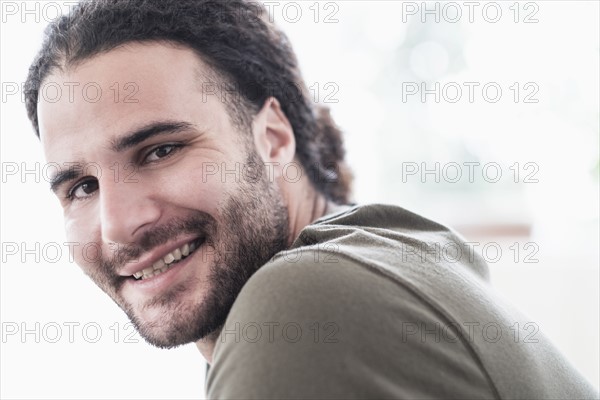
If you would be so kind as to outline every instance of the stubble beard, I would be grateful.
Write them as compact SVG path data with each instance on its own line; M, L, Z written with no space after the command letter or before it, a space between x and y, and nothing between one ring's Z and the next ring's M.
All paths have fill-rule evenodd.
M255 179L241 179L234 193L230 193L220 210L220 222L207 213L198 211L184 220L175 221L146 234L140 241L141 246L133 249L129 248L119 253L121 259L139 255L142 249L147 250L167 242L178 235L196 233L207 238L203 246L210 246L214 256L207 282L200 282L197 278L179 283L141 306L145 308L158 308L160 317L148 322L139 317L137 309L120 294L124 281L114 275L118 264L114 260L102 262L102 266L91 277L125 312L142 337L149 343L159 348L171 348L215 335L222 327L236 298L249 278L276 254L287 247L289 234L288 212L278 187L268 179L263 165L256 151L251 147L245 165L261 166L263 172ZM200 287L207 292L201 301L196 301L194 294ZM200 268L191 264L184 268ZM206 251L201 248L196 251Z

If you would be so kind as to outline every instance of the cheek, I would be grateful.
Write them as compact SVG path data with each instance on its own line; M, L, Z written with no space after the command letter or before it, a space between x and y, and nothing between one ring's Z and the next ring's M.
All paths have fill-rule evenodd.
M102 254L102 244L100 238L100 229L92 224L93 218L87 218L83 215L78 215L78 217L69 216L65 216L65 224L66 236L71 254L71 259L75 261L82 269L86 270L92 266L96 262Z
M173 205L177 205L183 208L205 211L212 214L217 211L227 198L227 193L232 193L239 184L241 178L239 171L239 167L229 163L204 162L202 163L196 163L178 171L179 172L170 178L168 183L169 191L167 201Z

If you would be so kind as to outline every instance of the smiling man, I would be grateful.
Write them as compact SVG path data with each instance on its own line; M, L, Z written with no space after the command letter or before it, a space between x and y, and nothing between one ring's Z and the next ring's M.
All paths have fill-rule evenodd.
M105 1L87 1L49 26L41 52L32 65L26 86L27 111L49 162L58 167L50 185L62 204L69 241L98 248L97 258L73 248L76 263L123 309L148 343L167 348L194 342L210 365L206 391L211 398L591 398L597 394L539 333L531 340L528 321L504 304L487 284L487 266L458 235L443 226L398 207L379 205L349 206L350 174L345 164L341 135L326 111L311 103L287 38L268 21L261 6L245 1ZM47 87L61 88L62 96L45 97ZM440 257L439 248L453 248L453 257Z
M274 254L288 246L288 238L298 234L298 224L306 225L327 207L325 198L314 193L287 193L300 201L289 217L278 186L271 184L266 174L253 174L249 169L258 170L263 161L284 165L293 161L295 143L291 128L276 99L268 98L253 123L254 127L233 124L223 103L215 96L204 98L194 87L209 70L192 50L179 46L150 42L126 44L69 70L54 73L47 79L64 88L69 82L94 83L105 92L116 82L136 82L135 102L116 102L113 96L104 96L94 103L76 95L73 101L66 96L53 103L41 99L38 109L40 137L50 163L73 166L63 170L53 178L52 188L63 204L68 236L77 243L98 243L103 256L101 262L94 262L82 252L75 252L76 262L124 309L146 339L153 344L166 347L188 343L215 331L223 322L235 297L251 274ZM306 207L305 201L310 199L312 207ZM214 173L223 168L228 174ZM291 185L294 191L302 185Z

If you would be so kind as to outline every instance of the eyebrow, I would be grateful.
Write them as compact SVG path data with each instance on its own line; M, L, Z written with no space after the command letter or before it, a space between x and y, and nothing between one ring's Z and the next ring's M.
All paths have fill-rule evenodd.
M67 170L59 172L55 176L51 178L50 185L50 189L55 193L57 192L59 187L66 182L78 178L81 174L76 167L72 167Z
M189 123L185 122L162 121L158 122L154 122L137 129L133 132L127 134L120 138L111 141L112 145L111 147L114 152L122 152L143 142L155 136L172 134L186 130L191 129L193 125Z
M187 122L165 121L159 121L150 123L124 135L122 137L111 140L111 150L115 152L122 152L135 146L149 139L157 136L173 134L186 130L192 129L193 125ZM61 185L69 181L74 180L81 176L83 168L79 167L72 167L66 170L58 172L50 181L50 188L55 194ZM77 164L82 165L85 163L78 163Z

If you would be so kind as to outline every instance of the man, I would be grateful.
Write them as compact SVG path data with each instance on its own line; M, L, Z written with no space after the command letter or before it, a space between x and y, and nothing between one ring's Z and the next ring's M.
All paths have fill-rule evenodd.
M487 284L487 265L452 230L398 207L379 205L349 206L350 174L345 164L341 135L325 111L311 104L294 55L285 36L269 23L261 6L245 1L87 1L49 26L42 49L31 67L26 87L26 107L49 163L57 166L51 185L63 207L69 241L95 244L98 258L75 250L75 261L123 309L149 344L169 348L194 341L211 367L206 381L209 398L594 398L597 394L561 356L525 319L505 305ZM72 89L58 100L43 98L41 88L50 84ZM452 257L439 257L440 248L451 251Z

